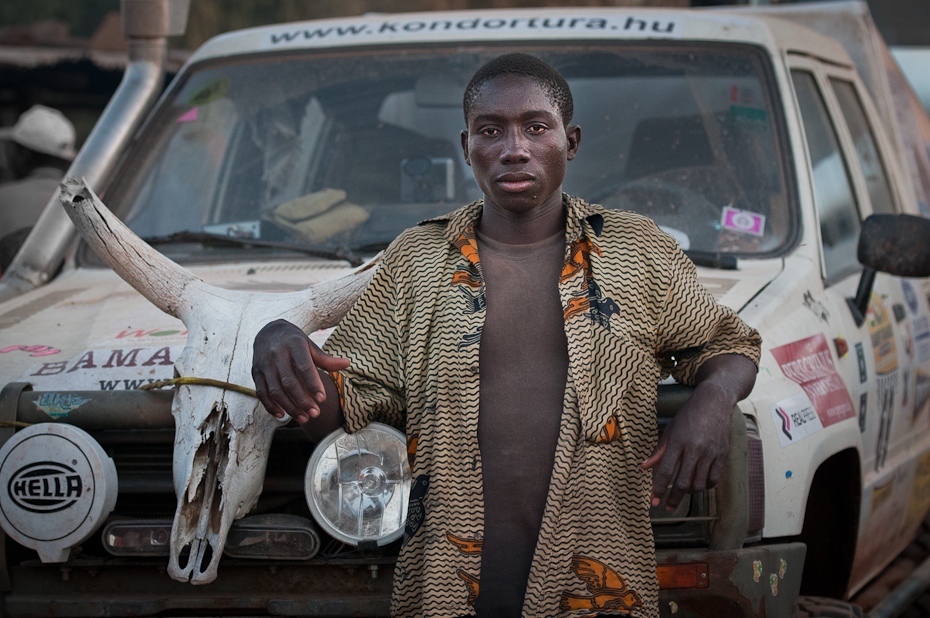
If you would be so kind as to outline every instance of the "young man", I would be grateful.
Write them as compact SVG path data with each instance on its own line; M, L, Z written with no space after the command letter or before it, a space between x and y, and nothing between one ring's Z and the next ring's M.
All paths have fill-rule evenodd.
M256 339L253 375L262 404L278 418L290 413L315 439L342 425L353 432L376 420L406 428L416 485L426 488L424 518L408 524L395 574L392 613L397 616L567 616L608 615L659 616L654 551L648 509L665 497L669 508L678 504L685 492L712 486L719 479L727 452L730 412L753 386L761 340L730 310L717 305L696 279L694 267L674 242L649 220L633 213L608 211L561 193L566 166L578 151L582 131L571 123L573 99L564 78L546 63L521 53L493 59L475 74L465 93L462 147L485 199L403 233L386 253L370 286L320 352L295 326L280 321L268 325ZM656 448L655 388L662 374L697 388Z

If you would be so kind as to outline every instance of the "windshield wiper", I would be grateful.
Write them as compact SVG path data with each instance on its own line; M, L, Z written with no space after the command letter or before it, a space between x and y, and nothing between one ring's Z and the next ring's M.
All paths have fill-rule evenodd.
M294 243L238 237L188 230L161 236L142 237L142 240L152 245L163 244L199 243L204 244L227 245L244 247L251 246L273 248L298 252L315 257L347 261L353 266L359 266L365 261L351 251L339 248L325 249Z
M692 261L695 265L725 270L737 270L737 258L731 254L693 250L684 250L684 252Z
M365 253L375 253L386 250L390 246L390 242L377 242L358 246L352 247L352 251L356 252Z

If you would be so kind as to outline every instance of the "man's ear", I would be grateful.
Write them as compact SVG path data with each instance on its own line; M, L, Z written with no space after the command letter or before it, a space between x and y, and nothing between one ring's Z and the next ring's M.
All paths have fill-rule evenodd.
M577 154L581 139L581 128L577 125L569 125L566 129L566 136L568 141L567 160L573 160Z
M463 151L465 161L467 165L471 166L468 147L468 134L467 130L463 130L460 135L461 143Z

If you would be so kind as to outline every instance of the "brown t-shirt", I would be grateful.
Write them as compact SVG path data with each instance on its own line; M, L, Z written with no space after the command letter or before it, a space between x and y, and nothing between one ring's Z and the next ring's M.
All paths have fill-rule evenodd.
M564 231L540 242L526 245L508 245L477 235L483 277L486 285L487 311L480 344L479 361L480 388L478 439L483 468L485 514L480 589L476 605L477 615L482 618L519 618L549 488L562 411L568 365L567 343L558 286L565 250Z

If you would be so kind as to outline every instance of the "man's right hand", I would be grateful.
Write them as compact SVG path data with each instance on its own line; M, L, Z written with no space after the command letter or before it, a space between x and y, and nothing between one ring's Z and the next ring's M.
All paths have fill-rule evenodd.
M289 415L302 425L323 415L322 424L329 426L335 420L335 428L341 424L341 412L333 381L326 372L342 370L349 366L349 360L325 354L299 327L285 320L277 320L268 324L259 331L254 341L252 375L256 388L257 396L268 412L279 419ZM309 427L304 428L311 434Z

